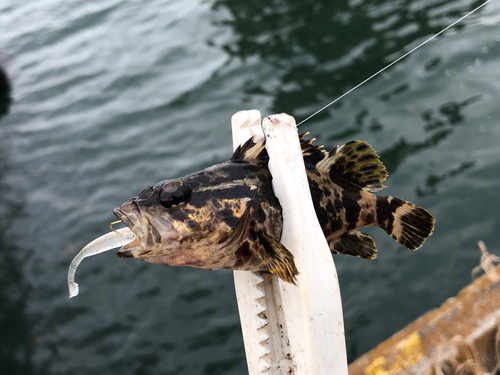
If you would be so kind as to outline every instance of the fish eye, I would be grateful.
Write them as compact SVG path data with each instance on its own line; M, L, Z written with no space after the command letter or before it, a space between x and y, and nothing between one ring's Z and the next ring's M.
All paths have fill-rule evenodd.
M187 184L172 183L165 186L160 191L158 197L159 202L166 208L170 208L173 206L178 205L189 200L191 196L191 189Z

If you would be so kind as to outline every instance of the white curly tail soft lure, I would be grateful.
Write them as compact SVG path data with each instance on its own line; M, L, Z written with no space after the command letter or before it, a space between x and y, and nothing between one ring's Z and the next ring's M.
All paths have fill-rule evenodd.
M75 277L76 269L83 259L115 248L123 246L133 241L137 236L131 232L129 228L120 228L122 229L115 230L96 239L84 247L71 262L68 273L69 298L77 296L79 292L78 284L75 281Z

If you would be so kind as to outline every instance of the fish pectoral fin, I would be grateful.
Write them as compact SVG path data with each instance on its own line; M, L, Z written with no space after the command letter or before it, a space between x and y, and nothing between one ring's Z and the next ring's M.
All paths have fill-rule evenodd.
M338 253L356 256L367 259L375 259L377 251L375 244L372 238L366 234L356 230L354 230L346 234L336 241L331 245L330 244L332 253Z
M299 273L294 262L293 255L287 250L283 244L268 234L258 231L257 236L266 250L263 256L263 259L265 267L270 273L289 283L296 285L296 277Z
M227 242L227 246L235 244L239 246L242 239L246 232L250 215L251 207L251 202L248 203L248 205L243 214L236 223L234 227L230 233Z
M358 185L365 190L373 192L378 191L384 188L383 182L386 180L388 175L385 167L374 149L368 143L361 141L352 141L343 145L335 147L328 155L316 165L317 170L326 172L330 175L340 176L347 181L354 183Z

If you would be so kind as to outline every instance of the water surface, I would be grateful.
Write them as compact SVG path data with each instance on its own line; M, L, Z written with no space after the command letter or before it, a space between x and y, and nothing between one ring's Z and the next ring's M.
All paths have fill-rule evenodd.
M231 271L214 272L120 259L112 252L86 260L79 270L80 296L69 301L66 280L67 265L81 247L107 231L113 208L158 180L176 177L228 159L231 154L230 116L239 110L257 108L264 114L286 112L301 120L478 5L472 1L285 0L240 2L236 1L156 0L149 1L23 2L4 0L0 5L0 60L11 77L10 97L0 96L0 110L6 114L0 121L0 362L9 374L246 374L246 365ZM335 256L342 292L349 360L353 360L425 312L440 305L470 281L470 272L478 263L477 240L483 240L492 252L499 252L498 198L500 163L500 92L500 5L496 1L302 126L328 148L353 139L366 140L378 151L390 174L384 193L402 197L429 209L436 217L436 231L418 252L407 251L375 227L368 231L378 244L379 256L373 261Z

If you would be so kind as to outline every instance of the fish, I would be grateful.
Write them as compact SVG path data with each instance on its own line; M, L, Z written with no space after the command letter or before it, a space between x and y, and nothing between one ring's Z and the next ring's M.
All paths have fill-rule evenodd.
M213 270L225 269L268 272L293 285L299 273L292 254L280 241L283 225L282 208L272 189L272 176L268 167L269 158L265 146L265 138L259 139L252 137L236 149L229 161L174 179L160 181L114 209L114 213L138 238L118 250L118 256L174 266L188 266ZM394 197L373 194L384 188L388 173L376 152L367 142L356 140L337 146L329 152L313 144L315 139L305 139L308 133L303 133L299 138L314 209L332 254L344 254L367 259L375 259L377 251L373 238L357 229L369 226L378 226L396 241L411 251L418 249L431 234L434 228L434 216L426 210L410 202Z

